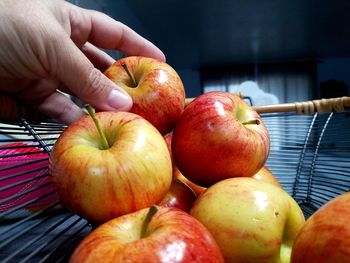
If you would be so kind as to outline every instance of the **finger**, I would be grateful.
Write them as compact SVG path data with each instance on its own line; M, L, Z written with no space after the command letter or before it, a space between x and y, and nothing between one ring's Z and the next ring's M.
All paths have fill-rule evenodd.
M73 102L71 100L68 94L64 95L63 93L56 91L59 86L61 88L65 86L60 85L59 81L54 78L50 77L45 79L34 81L23 90L17 94L18 97L22 102L35 108L42 112L44 114L57 120L68 124L82 116L82 110Z
M44 113L48 116L56 120L66 124L69 124L77 120L85 115L82 109L78 107L75 103L71 101L69 97L60 92L56 91L44 99L41 104L37 105L38 110Z
M121 51L124 54L128 56L134 55L150 57L163 61L165 61L165 57L162 51L152 43L141 36L125 25L102 13L92 10L82 9L68 3L70 16L72 28L72 39L75 41L84 43L87 41L99 47L107 49L113 49Z
M115 62L115 59L114 59L106 53L93 45L87 42L81 49L82 51L93 64L94 66L103 72L111 65Z
M131 97L124 91L98 70L72 41L67 35L62 34L60 43L53 44L55 52L55 63L52 63L51 73L61 82L74 94L83 101L90 104L98 110L113 111L126 111L130 110L132 103Z

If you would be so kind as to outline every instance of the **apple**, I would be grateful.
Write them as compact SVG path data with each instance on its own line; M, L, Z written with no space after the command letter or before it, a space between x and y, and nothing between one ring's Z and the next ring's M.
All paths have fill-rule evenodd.
M61 199L70 210L93 222L104 222L115 217L144 208L161 201L169 189L172 179L172 167L171 158L166 144L163 137L155 127L142 117L128 112L98 112L95 117L86 116L68 126L62 133L55 144L50 157L50 177Z
M189 212L193 204L197 197L196 193L186 184L176 178L173 178L170 188L168 192L163 199L159 204L161 206L171 207L175 207L182 210L186 212Z
M201 222L211 233L217 242L222 252L226 262L263 263L287 263L290 259L291 249L296 236L303 225L305 221L302 211L296 202L288 193L272 184L247 177L237 177L223 180L211 186L197 198L191 209L190 214Z
M149 121L164 135L171 130L182 113L185 105L185 92L183 84L177 72L168 64L151 58L135 56L131 56L120 59L110 66L104 73L105 75L128 93L133 98L133 106L130 111L143 117Z
M292 251L291 263L295 263L319 263L323 262L334 263L350 263L350 257L350 192L347 192L332 199L320 208L310 217L308 219L296 238Z
M221 252L212 236L205 227L194 218L184 211L175 208L159 207L157 212L152 209L144 209L111 220L101 225L88 235L78 246L73 253L70 259L70 263L89 262L167 262L224 262Z
M179 170L176 166L172 158L173 170L173 177L179 180L189 186L196 194L198 197L206 188L196 184L187 179ZM170 132L164 136L166 142L170 152L170 153L172 157L171 148L172 132Z
M257 173L252 176L254 178L258 180L262 180L263 181L268 182L275 185L280 188L284 188L282 186L277 179L268 168L269 167L264 166L264 167L260 169Z
M264 165L269 153L270 141L268 132L261 118L240 96L224 92L208 92L197 97L185 108L184 112L179 119L173 131L172 146L173 158L177 167L183 175L191 181L202 186L208 186L225 179L233 177L248 177L252 176L261 169Z
M190 200L189 195L191 196L190 192L194 192L195 194L194 200L202 193L208 188L197 185L190 181L184 176L181 173L176 166L173 166L173 182L174 186L171 186L169 192L162 202L165 203L169 203L172 195L178 196L177 200L176 202L172 201L176 204L175 206L185 211L189 211L187 208L190 201L184 202L183 199ZM257 173L252 176L252 178L273 184L280 188L284 188L282 186L276 178L266 166L262 167ZM187 194L184 193L180 195L180 191L176 191L177 188L182 188L185 193L186 189ZM181 185L178 181L182 182L182 187ZM179 203L184 204L180 206ZM192 189L190 191L187 189ZM185 196L188 196L186 199ZM174 185L178 185L177 187Z
M177 167L176 166L173 170L173 177L176 178L190 187L196 194L198 196L206 190L206 187L203 187L199 185L192 182L188 179L179 171Z
M252 178L273 184L280 188L283 188L281 184L279 182L276 177L274 177L271 171L265 166L264 167L260 169L257 173L252 176ZM176 166L174 167L173 165L173 177L174 177L186 184L194 191L197 195L198 196L208 188L204 187L203 187L196 184L190 181L184 176L181 173Z
M198 196L207 189L207 188L196 184L192 182L183 175L176 166L173 160L173 177L176 178L189 186L196 194ZM282 186L277 179L273 176L272 172L267 168L269 167L264 166L256 173L252 176L254 178L258 180L260 180L271 183L281 188L283 188ZM169 149L171 152L171 149L172 131L164 136L165 139Z

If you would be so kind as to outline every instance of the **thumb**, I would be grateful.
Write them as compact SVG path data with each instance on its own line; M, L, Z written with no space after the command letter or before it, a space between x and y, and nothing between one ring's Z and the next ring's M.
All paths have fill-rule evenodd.
M56 54L57 62L52 72L57 79L65 84L69 91L83 101L90 104L99 111L127 111L131 109L132 105L132 99L125 91L114 83L95 67L74 43L69 38L62 41L56 49L58 53Z

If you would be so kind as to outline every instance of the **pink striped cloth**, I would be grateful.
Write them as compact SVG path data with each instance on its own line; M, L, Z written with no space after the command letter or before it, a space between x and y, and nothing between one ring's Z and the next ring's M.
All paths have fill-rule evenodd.
M59 196L55 193L48 176L48 154L44 152L39 148L27 143L18 142L0 146L0 213L8 211L22 205L23 207L19 209L30 213L41 209L59 200ZM48 193L48 196L33 202L30 201L38 198ZM14 198L10 198L16 195L18 195ZM20 182L27 181L24 183Z

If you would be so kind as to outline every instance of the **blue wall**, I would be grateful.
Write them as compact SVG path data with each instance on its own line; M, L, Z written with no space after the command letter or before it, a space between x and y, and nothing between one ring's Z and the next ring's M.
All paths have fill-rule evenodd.
M86 8L96 9L109 15L128 26L157 45L145 28L140 22L129 7L126 0L120 0L116 1L112 0L69 0L71 2ZM350 94L350 58L326 58L318 65L317 72L317 78L316 83L317 87L316 92L319 96L319 91L320 83L327 80L334 79L345 82L347 84ZM193 97L198 96L201 92L200 79L200 75L198 70L182 68L175 68L183 81L186 91L187 97ZM111 52L109 53L117 59L122 55L118 52Z

